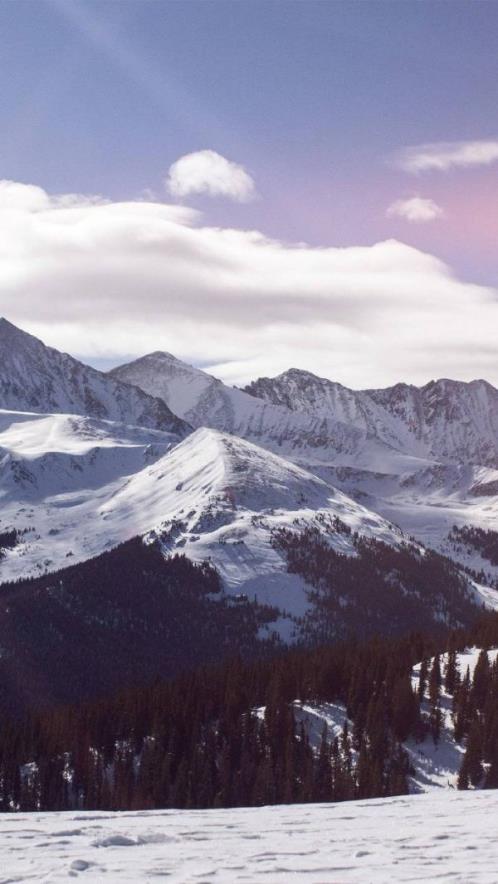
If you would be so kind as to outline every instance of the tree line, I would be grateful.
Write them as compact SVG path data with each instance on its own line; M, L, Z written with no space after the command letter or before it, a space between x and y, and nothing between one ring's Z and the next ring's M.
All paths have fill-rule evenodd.
M456 653L471 644L484 648L498 645L498 615L488 614L469 631L458 630L439 638L417 634L398 639L353 640L312 649L294 649L279 653L273 659L245 661L239 657L215 666L201 666L191 673L126 691L100 700L32 712L21 717L5 714L0 717L0 808L4 811L86 809L209 808L377 797L407 793L411 771L402 743L409 738L439 740L442 725L441 690L454 697L455 731L467 745L458 785L462 787L497 783L498 672L483 652L473 677L456 671ZM319 747L312 747L305 723L297 721L295 699L311 703L342 703L347 714L341 733L330 733L324 728ZM412 667L421 660L418 684L413 684ZM442 652L448 653L442 666Z

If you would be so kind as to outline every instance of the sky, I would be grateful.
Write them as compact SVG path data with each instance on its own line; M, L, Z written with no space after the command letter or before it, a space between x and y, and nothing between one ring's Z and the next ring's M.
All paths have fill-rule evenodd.
M386 385L401 380L422 384L434 377L485 378L498 385L495 335L498 330L498 51L498 2L411 2L279 0L0 0L0 313L50 343L102 368L163 348L237 385L296 366L356 387Z

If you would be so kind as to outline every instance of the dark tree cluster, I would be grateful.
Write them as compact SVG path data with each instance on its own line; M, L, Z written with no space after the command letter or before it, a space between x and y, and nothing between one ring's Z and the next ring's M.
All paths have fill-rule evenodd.
M349 531L356 553L355 557L334 550L318 528L309 528L301 533L288 529L277 530L273 536L273 544L285 553L289 572L299 574L310 586L309 599L313 606L302 622L303 634L308 641L330 641L355 635L364 638L378 634L395 636L406 634L413 626L424 631L437 630L442 624L451 628L471 626L479 612L468 580L450 560L430 550L419 550L412 545L403 544L393 547L379 541L365 539Z
M408 739L423 740L430 732L436 743L440 736L442 690L454 697L455 734L466 746L459 786L498 786L498 664L491 664L486 650L481 653L473 678L457 669L457 652L468 646L498 646L498 614L485 614L470 631L454 631L441 638L413 634L406 638L343 642L312 649L293 648L266 660L243 661L240 657L216 666L205 666L169 680L129 689L100 700L36 711L15 717L0 709L0 809L6 811L81 809L206 808L379 797L407 793L411 770L402 743ZM319 746L311 746L302 705L340 702L347 713L341 734L328 733L325 726ZM418 687L412 682L412 666L422 659Z
M498 532L488 529L488 530L472 526L465 526L459 527L454 524L448 536L450 541L457 547L470 548L479 552L482 557L486 559L493 565L498 565Z
M20 541L23 533L15 529L7 529L7 530L0 532L0 559L5 558L5 551L16 547Z
M498 658L491 664L487 650L481 650L472 679L468 671L456 682L453 697L453 711L455 731L455 739L464 743L466 748L459 775L458 789L467 789L473 787L498 788Z
M93 698L158 677L165 678L204 663L214 663L237 654L245 658L273 653L278 641L267 631L268 638L261 639L262 627L272 622L278 614L272 609L240 598L237 602L223 592L218 573L208 564L195 564L180 554L165 560L158 543L147 545L137 538L95 558L38 578L3 584L0 591L0 706L13 709Z
M198 808L366 798L406 793L411 771L402 743L408 739L440 738L442 686L453 697L456 735L466 745L460 787L498 783L498 674L483 652L472 680L456 668L456 653L468 646L488 648L498 645L498 614L486 614L479 618L445 559L355 540L358 555L351 568L315 535L294 540L284 532L277 539L297 573L306 573L327 626L309 630L310 645L286 650L275 640L260 640L261 626L272 622L276 611L224 596L216 571L208 565L195 565L180 555L165 561L158 546L132 541L89 562L44 577L5 586L0 611L0 807L3 811L81 809ZM346 638L338 639L336 592L341 606L374 619L369 631L401 633L405 621L400 614L402 587L408 599L418 598L414 622L419 624L423 605L435 604L441 618L438 630L431 615L427 632L402 637L350 638L356 620L347 621ZM312 746L298 701L313 704L341 703L348 714L341 734L323 732L320 746ZM387 599L387 586L380 578L381 568L390 575L395 604ZM472 619L473 626L448 633L442 622L459 625ZM412 686L412 667L421 659L419 686ZM382 619L374 617L375 601L382 609ZM363 589L356 561L361 562Z
M409 762L400 742L422 730L418 693L412 688L410 673L415 661L434 652L434 641L415 636L405 640L373 640L366 644L350 642L314 649L293 649L266 661L244 662L238 658L214 668L204 667L172 680L126 691L108 699L42 711L16 719L3 714L0 718L0 805L3 810L124 809L167 807L208 807L339 800L406 793ZM294 700L315 703L330 701L342 703L348 714L341 735L323 733L320 747L311 747L303 718L299 721Z
M498 788L498 656L492 664L487 648L498 646L498 614L486 614L465 639L461 633L452 635L448 643L448 649L443 661L438 653L429 661L425 658L420 665L418 694L420 701L428 700L429 713L422 713L423 728L430 731L435 742L439 740L442 724L441 700L443 689L447 701L451 697L454 740L465 748L458 779L458 789L466 789L470 787ZM481 647L473 675L468 667L465 672L460 671L458 663L458 653L465 645Z

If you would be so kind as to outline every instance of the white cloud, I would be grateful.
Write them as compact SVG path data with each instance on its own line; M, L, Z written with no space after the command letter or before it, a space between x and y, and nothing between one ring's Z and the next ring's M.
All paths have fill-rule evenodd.
M256 192L253 180L242 166L227 159L213 150L202 150L182 156L171 165L166 183L167 188L174 197L184 197L193 194L207 194L211 196L220 196L244 203L254 198Z
M83 358L128 358L162 348L190 361L197 361L236 384L262 374L273 374L295 365L358 387L391 383L401 379L417 383L438 375L468 379L482 375L497 384L496 333L498 322L498 291L458 280L441 260L395 240L347 248L290 246L256 232L203 226L200 216L189 208L144 201L114 203L74 196L54 198L17 183L8 201L0 199L0 313L51 344Z
M386 211L387 217L400 217L410 222L423 223L431 221L444 216L444 210L432 199L415 196L409 198L396 200L390 205Z
M455 167L467 167L489 165L498 161L498 140L480 141L442 142L408 147L399 152L395 160L396 164L405 171L411 173L416 173L433 170L446 171Z

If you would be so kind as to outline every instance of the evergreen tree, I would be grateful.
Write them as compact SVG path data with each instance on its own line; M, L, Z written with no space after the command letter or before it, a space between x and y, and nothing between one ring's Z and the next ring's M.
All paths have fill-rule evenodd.
M452 696L454 695L455 689L459 681L459 675L456 650L449 650L447 658L447 662L445 670L445 686L446 692Z

